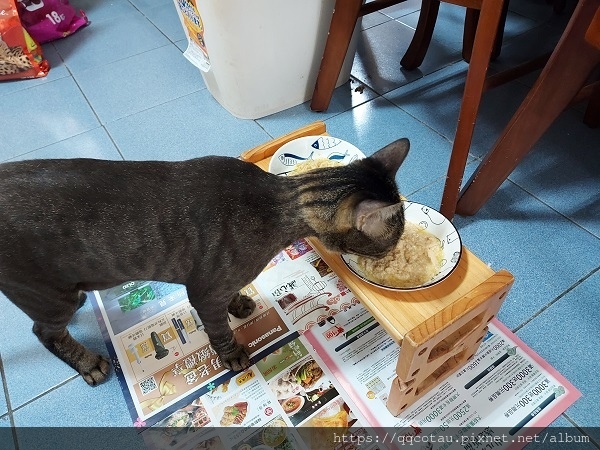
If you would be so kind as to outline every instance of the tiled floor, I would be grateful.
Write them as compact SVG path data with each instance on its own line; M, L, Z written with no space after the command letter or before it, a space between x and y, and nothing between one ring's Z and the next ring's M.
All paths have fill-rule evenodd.
M42 47L53 68L46 79L0 83L0 162L17 159L60 157L91 157L109 159L182 159L211 154L237 155L243 151L315 120L325 120L330 134L352 142L368 154L395 139L406 135L413 142L410 156L398 175L402 192L411 199L437 207L441 197L467 65L460 58L462 11L456 6L443 5L431 48L421 69L413 72L401 71L398 63L411 39L420 3L414 0L365 17L350 82L337 89L328 112L313 113L307 103L255 121L236 119L218 104L208 92L198 70L180 55L185 39L171 0L71 0L72 4L85 10L93 23L69 38ZM583 125L580 105L566 111L476 217L454 219L466 245L494 269L506 268L515 275L516 282L498 317L580 389L584 395L554 424L571 427L599 427L600 391L598 354L600 335L600 133ZM0 368L3 388L0 392L0 427L17 427L0 446L1 450L34 448L20 426L130 426L131 421L116 377L92 390L73 371L46 351L31 333L31 321L0 294ZM495 71L535 52L541 52L557 40L566 17L555 16L544 0L521 0L510 7L502 56L491 67ZM480 114L467 171L472 172L536 78L529 76L486 93ZM89 303L76 315L71 328L74 336L95 350L107 353ZM586 430L600 448L599 428Z

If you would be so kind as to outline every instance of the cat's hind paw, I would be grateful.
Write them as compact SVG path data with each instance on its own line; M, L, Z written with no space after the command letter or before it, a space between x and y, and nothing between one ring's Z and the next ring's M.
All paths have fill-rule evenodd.
M100 355L95 355L97 360L89 362L91 364L83 364L78 367L78 371L87 383L91 386L95 386L104 382L107 378L110 371L110 363L107 359Z
M247 351L243 345L237 344L235 350L231 352L224 354L218 354L224 367L230 370L236 371L240 371L248 368L251 364L249 356Z

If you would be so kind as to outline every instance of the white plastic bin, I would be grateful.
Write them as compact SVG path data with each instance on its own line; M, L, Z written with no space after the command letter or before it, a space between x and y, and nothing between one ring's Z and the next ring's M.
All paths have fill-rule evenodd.
M312 96L332 16L335 0L174 0L181 21L191 43L184 55L202 69L201 73L208 89L217 101L234 116L245 119L257 119L305 102ZM336 86L340 85L349 80L358 35L356 28Z

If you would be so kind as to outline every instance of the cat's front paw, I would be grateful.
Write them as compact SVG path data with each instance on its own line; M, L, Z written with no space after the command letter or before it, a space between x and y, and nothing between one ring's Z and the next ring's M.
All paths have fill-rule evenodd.
M221 354L219 356L224 367L231 370L235 371L239 371L243 370L247 368L251 365L248 353L244 346L236 343L236 347L233 351Z
M96 356L95 360L91 360L88 364L81 364L78 368L79 373L90 386L95 386L104 382L107 378L110 371L110 363L107 359L100 355L94 355Z
M256 304L254 300L248 296L242 295L238 293L234 298L228 305L228 312L237 318L243 319L249 317L254 311L256 307Z

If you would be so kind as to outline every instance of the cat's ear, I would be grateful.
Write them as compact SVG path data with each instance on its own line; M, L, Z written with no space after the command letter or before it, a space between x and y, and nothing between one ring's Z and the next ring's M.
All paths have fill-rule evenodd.
M406 137L395 141L387 145L369 157L380 162L384 167L387 173L394 179L397 171L402 164L408 154L410 146L410 142Z
M379 238L384 237L389 230L389 220L394 216L402 212L403 205L402 202L391 204L375 200L367 199L360 202L356 207L354 213L354 224L355 228L373 238Z

